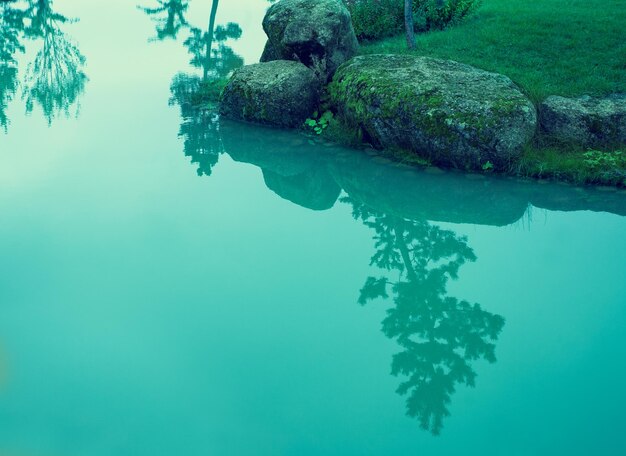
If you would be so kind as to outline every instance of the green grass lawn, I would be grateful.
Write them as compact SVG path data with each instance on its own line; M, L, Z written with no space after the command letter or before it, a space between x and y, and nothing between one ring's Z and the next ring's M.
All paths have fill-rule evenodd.
M461 24L442 31L431 32L418 35L416 49L409 51L404 36L400 36L362 44L361 54L384 53L411 53L460 61L486 70L505 74L518 84L536 104L550 95L559 95L572 97L584 95L600 96L618 92L626 92L626 0L484 0L476 14ZM626 186L626 150L606 151L607 155L598 161L589 151L566 149L543 144L543 139L539 135L511 172L519 175L564 180L581 184L598 184Z
M461 24L442 31L417 35L417 47L412 53L455 60L509 76L526 92L533 101L538 102L550 95L574 96L585 95L603 95L614 92L626 92L626 0L484 0L476 14ZM361 53L409 53L404 37L400 36L362 45Z

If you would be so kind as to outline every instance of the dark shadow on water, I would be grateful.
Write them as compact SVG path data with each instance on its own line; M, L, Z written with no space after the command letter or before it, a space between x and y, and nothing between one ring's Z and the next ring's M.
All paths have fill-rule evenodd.
M26 113L31 113L36 105L40 107L49 124L60 114L68 116L79 113L79 99L83 92L88 79L83 70L85 59L76 45L68 38L63 29L66 25L76 21L59 13L54 9L52 0L31 0L25 2L5 1L0 3L0 126L6 131L10 122L6 114L7 105L15 97L18 87L21 87L21 97L25 104ZM25 51L28 42L38 43L40 47L33 60L28 64L22 81L18 82L18 65L17 54Z

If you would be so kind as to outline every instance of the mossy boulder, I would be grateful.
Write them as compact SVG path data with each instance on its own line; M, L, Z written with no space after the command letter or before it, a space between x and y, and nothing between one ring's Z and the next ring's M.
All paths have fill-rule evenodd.
M364 137L376 147L409 151L429 160L436 165L465 169L480 169L486 166L504 170L521 155L524 145L528 143L535 133L537 121L536 109L532 103L509 78L453 61L423 57L395 55L370 55L356 57L339 68L329 88L332 102L339 116L349 128L360 128Z
M339 66L357 54L358 42L353 28L350 14L341 0L282 0L269 7L263 21L263 27L268 37L268 43L261 59L262 62L277 59L296 60L315 70L324 79L329 79Z
M270 62L245 66L235 71L222 93L220 103L220 114L228 118L268 125L292 128L301 126L306 118L317 109L319 103L321 88L321 83L312 70L298 62L278 60Z
M604 98L594 98L587 96L576 98L568 98L557 96L550 96L541 104L539 110L541 127L548 135L564 143L586 148L591 147L602 147L626 144L626 95L615 94Z

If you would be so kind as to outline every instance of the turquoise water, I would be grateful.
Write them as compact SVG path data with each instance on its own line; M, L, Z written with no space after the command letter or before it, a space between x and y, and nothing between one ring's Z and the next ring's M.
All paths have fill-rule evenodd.
M626 193L619 191L410 169L361 151L351 151L292 133L221 121L210 111L197 112L184 103L187 85L210 80L242 61L255 62L264 44L260 22L266 2L219 2L215 24L238 23L241 38L233 27L221 29L231 37L215 43L216 58L193 67L183 42L189 34L182 26L174 39L154 40L157 26L174 34L126 0L106 3L55 0L52 11L81 21L47 20L55 27L20 41L25 47L6 68L18 68L14 80L3 73L1 87L16 87L3 112L7 129L0 136L0 455L196 455L336 455L455 454L485 455L626 454L624 427L626 356ZM72 43L70 69L62 79L29 77L28 67L49 37ZM208 25L212 4L193 0L185 13L188 24Z

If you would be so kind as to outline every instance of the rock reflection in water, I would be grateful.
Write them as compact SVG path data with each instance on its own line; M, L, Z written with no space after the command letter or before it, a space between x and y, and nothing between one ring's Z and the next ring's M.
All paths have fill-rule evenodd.
M436 434L442 430L444 418L450 414L448 407L458 384L474 386L476 375L471 362L481 359L495 362L495 344L504 324L504 318L483 310L479 304L472 304L447 295L447 281L456 278L463 263L477 260L466 239L419 218L428 210L412 199L405 186L395 178L410 171L387 166L361 167L361 161L351 162L342 160L347 152L331 146L313 145L303 137L287 132L251 127L242 134L242 125L224 121L221 132L225 149L235 160L253 163L261 168L267 187L282 197L302 206L317 210L330 208L340 196L342 185L348 195L340 200L352 206L354 218L374 230L375 253L371 259L371 265L389 273L367 278L358 300L363 305L378 298L391 298L395 305L387 311L382 330L384 334L395 341L402 350L393 356L391 373L403 378L396 392L407 397L406 404L407 414L417 420L422 428ZM507 221L523 215L527 205L514 199ZM505 220L486 213L486 219L501 222ZM389 174L375 178L376 171L386 169ZM451 211L462 218L472 218L461 211ZM460 205L465 202L450 194ZM271 144L266 140L271 131ZM366 200L372 201L374 206L367 205Z
M389 161L367 151L348 149L311 138L295 132L245 124L221 119L215 130L224 149L234 160L249 163L284 176L293 176L314 168L323 168L332 176L334 183L352 198L379 212L409 219L496 226L504 226L516 223L526 215L531 207L562 211L599 211L626 215L626 198L621 190L573 186L560 183L541 183L531 180L443 171L435 168L421 169ZM280 188L273 186L272 190L282 197ZM312 186L309 181L303 188Z
M241 124L216 118L214 131L219 137L220 151L227 153L236 161L253 164L260 168L267 187L282 198L314 210L328 209L338 201L351 205L354 218L373 230L375 251L370 264L381 272L368 278L360 291L359 302L363 305L373 300L389 299L393 302L382 324L382 332L398 344L400 350L392 359L391 374L402 378L396 392L406 397L406 413L418 421L421 427L435 434L441 432L454 393L459 385L474 386L477 377L473 364L480 360L495 362L496 343L504 325L504 318L485 309L481 305L447 295L448 280L457 278L462 264L478 260L465 238L430 222L466 223L497 226L511 225L522 219L532 205L559 210L583 210L606 211L626 215L626 202L621 194L563 185L541 184L513 179L462 174L432 169L420 170L356 151L321 142L294 132ZM342 190L346 196L339 199Z

